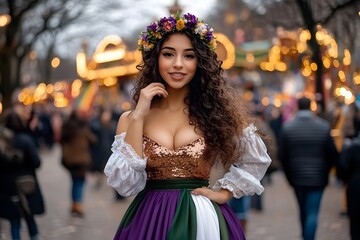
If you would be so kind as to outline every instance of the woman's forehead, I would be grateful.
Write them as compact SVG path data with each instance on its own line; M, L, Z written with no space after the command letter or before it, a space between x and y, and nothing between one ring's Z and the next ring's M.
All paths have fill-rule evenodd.
M173 47L171 48L178 47L187 48L191 48L193 47L190 37L185 34L180 32L178 33L174 33L170 35L166 41L164 41L162 48L167 47Z

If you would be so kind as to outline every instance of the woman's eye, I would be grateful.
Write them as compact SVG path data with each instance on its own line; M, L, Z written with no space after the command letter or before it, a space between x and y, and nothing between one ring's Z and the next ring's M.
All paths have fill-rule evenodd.
M165 52L161 54L164 56L167 57L173 56L173 54L168 52Z
M192 59L196 58L195 57L195 55L189 54L185 55L185 58Z

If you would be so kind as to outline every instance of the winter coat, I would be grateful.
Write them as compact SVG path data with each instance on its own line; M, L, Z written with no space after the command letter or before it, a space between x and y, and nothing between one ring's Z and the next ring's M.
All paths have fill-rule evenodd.
M342 153L338 171L341 172L340 176L343 181L347 184L347 188L348 214L350 215L359 218L360 208L359 204L360 198L360 134L358 137L354 138L350 146L343 150L343 153Z
M102 124L99 119L96 119L91 122L91 129L94 134L98 140L95 144L92 145L91 150L92 156L92 160L91 171L96 172L103 172L104 167L112 152L111 150L111 146L114 140L114 137L116 133L116 123L113 121L106 125Z
M13 146L23 152L23 161L15 165L13 165L6 163L0 159L0 217L8 219L13 218L20 218L22 215L22 210L20 206L18 190L16 184L16 179L18 176L31 175L35 178L35 190L32 194L26 195L26 198L31 214L35 215L44 214L45 210L44 200L42 194L36 175L36 169L40 167L41 163L36 144L30 134L18 132L13 139Z
M85 122L74 119L71 119L63 125L62 130L62 137L61 141L62 151L62 165L72 174L78 176L84 176L86 172L89 168L91 164L91 144L96 142L96 137L91 131L89 126Z
M329 172L332 166L334 166L339 156L334 143L330 135L330 127L329 123L313 114L311 111L299 111L296 116L292 121L286 123L281 131L279 149L279 158L288 181L291 186L296 187L325 187L328 183Z

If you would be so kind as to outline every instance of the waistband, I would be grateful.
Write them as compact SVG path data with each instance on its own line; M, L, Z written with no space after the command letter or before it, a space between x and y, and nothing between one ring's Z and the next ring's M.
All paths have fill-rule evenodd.
M209 183L209 181L205 179L166 179L162 180L148 180L146 184L145 189L153 190L154 189L193 189L203 187L208 187Z

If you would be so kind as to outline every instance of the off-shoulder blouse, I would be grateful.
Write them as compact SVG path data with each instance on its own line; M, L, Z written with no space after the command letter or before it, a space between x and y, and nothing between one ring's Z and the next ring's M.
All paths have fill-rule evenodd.
M209 162L204 159L205 142L204 138L200 138L192 142L173 150L167 148L146 136L143 139L144 158L140 157L129 144L124 141L126 132L116 135L111 149L112 153L104 169L108 184L116 190L122 196L130 196L135 195L145 188L146 182L148 180L200 178L209 180L211 171L217 164L210 166ZM260 182L264 175L271 161L264 143L260 137L256 132L256 128L252 123L248 127L243 130L243 134L237 139L239 148L244 148L240 157L229 169L222 178L218 179L212 187L215 191L223 188L227 189L233 193L234 197L239 198L244 195L261 194L264 189Z

